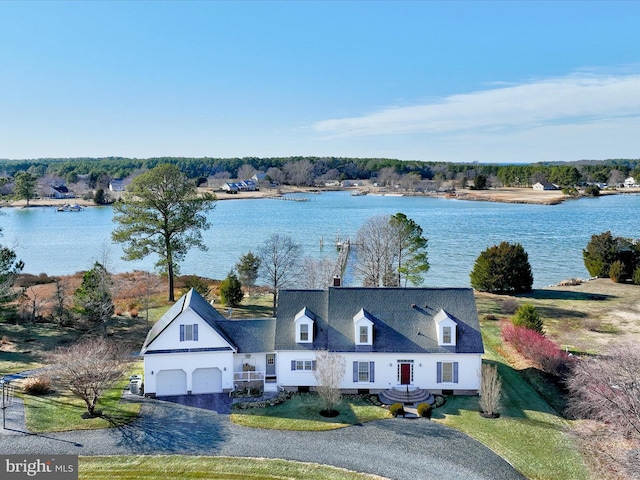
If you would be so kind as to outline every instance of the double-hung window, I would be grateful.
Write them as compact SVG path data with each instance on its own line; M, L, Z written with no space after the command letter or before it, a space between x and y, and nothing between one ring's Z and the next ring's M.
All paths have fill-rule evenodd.
M299 329L300 327L300 341L303 342L307 342L309 339L309 325L307 324L300 324Z
M180 324L180 341L198 341L198 324Z
M458 383L458 362L437 362L437 383Z
M353 383L370 383L375 381L374 374L375 371L374 366L374 362L364 361L353 361Z

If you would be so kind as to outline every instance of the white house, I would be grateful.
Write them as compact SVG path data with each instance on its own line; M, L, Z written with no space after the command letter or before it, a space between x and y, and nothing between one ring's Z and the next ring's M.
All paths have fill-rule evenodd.
M533 189L536 190L557 190L559 189L557 185L550 183L551 182L541 181L543 182L538 182L533 185Z
M193 290L181 298L151 329L143 345L145 394L158 396L221 392L243 387L248 382L259 383L266 391L282 389L297 391L311 391L315 385L316 351L327 350L345 357L347 368L340 387L346 393L377 393L399 389L423 390L431 393L476 394L480 387L481 357L484 351L473 291L461 288L350 288L332 287L325 290L280 290L276 318L255 320L227 320Z
M636 180L633 178L635 177L629 177L624 180L624 187L626 188L630 188L637 187Z

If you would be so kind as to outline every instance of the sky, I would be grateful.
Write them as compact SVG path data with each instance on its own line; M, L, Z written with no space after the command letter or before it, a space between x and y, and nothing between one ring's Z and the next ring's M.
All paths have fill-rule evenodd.
M407 160L498 163L523 163L640 157L640 1L325 1L4 1L0 1L0 159L29 159L51 157L278 157L299 156L380 157Z

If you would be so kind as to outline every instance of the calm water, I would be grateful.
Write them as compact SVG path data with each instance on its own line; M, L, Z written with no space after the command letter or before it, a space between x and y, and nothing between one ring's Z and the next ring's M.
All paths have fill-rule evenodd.
M223 279L242 254L257 247L274 232L289 235L303 245L305 256L335 258L334 241L336 237L354 236L364 221L374 215L402 212L421 225L429 241L428 253L431 266L424 286L469 286L469 274L478 255L487 247L505 241L521 243L529 255L536 287L546 286L571 277L587 277L581 253L592 235L608 230L617 236L640 238L638 218L640 195L620 195L572 201L553 206L506 204L417 197L352 196L344 192L331 192L318 195L306 195L308 202L281 201L268 199L219 201L210 216L213 226L204 235L209 251L192 250L181 266L181 273ZM140 262L123 262L121 247L111 243L112 211L110 207L90 207L81 212L58 212L53 208L3 209L0 224L3 230L2 243L12 247L24 262L26 273L68 274L87 269L107 251L111 270L117 273L136 269L152 270L155 260L150 257Z

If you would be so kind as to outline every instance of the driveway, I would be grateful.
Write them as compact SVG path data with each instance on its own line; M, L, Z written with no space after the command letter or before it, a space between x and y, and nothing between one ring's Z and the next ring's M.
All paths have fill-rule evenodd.
M140 419L130 425L104 430L64 432L40 435L26 433L16 404L8 409L12 414L7 421L8 430L0 431L0 454L70 454L87 455L178 454L277 458L330 465L400 480L443 478L450 480L521 480L525 479L505 461L480 443L457 431L426 420L389 419L326 432L301 432L252 429L231 423L228 416L211 411L158 400L141 398L142 406Z

